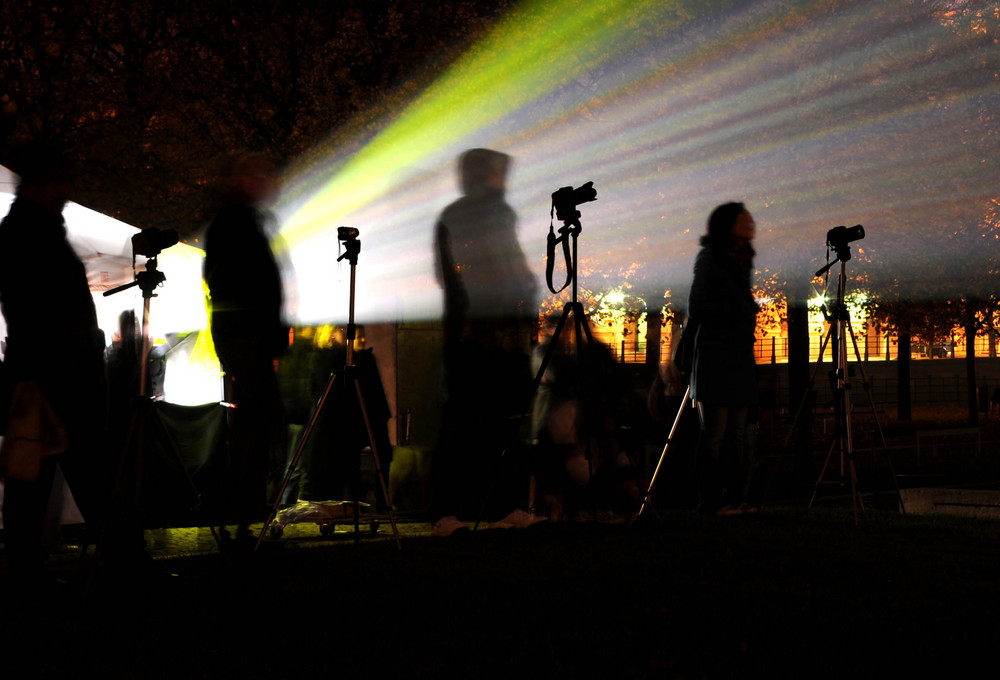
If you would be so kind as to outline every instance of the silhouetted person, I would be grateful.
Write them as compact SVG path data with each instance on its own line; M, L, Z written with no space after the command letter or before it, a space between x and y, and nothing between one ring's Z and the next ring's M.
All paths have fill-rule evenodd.
M288 328L282 320L283 292L280 272L270 246L264 224L271 217L259 208L278 188L274 163L263 156L252 155L240 158L234 163L226 183L223 206L208 228L205 237L204 277L211 296L211 330L217 354L224 371L226 400L236 406L229 415L229 480L233 510L238 528L237 540L250 541L249 524L265 517L267 470L272 455L284 462L287 437L286 423L275 370L275 361L288 346Z
M45 510L58 462L89 529L99 529L110 490L110 460L106 452L106 388L103 359L104 337L97 324L95 308L84 267L67 240L62 212L73 187L68 161L49 147L38 143L25 150L23 160L14 168L21 176L16 198L0 227L0 304L7 326L5 363L11 382L17 385L2 463L5 482L3 515L7 556L13 577L9 582L18 590L43 577L44 552L41 542ZM41 423L42 440L32 447L32 423Z
M688 309L691 325L697 324L691 386L691 399L696 403L701 423L697 465L700 493L699 509L703 512L726 514L747 510L743 496L745 480L744 441L748 410L758 402L757 372L753 352L757 307L751 291L754 252L752 244L755 233L755 221L742 203L727 203L716 208L709 217L706 234L701 238L701 249L696 259Z
M519 491L526 490L526 476L520 489L512 450L497 475L497 463L504 448L514 443L513 421L530 389L529 349L536 318L536 283L516 238L516 215L504 198L510 157L488 149L471 149L458 158L462 197L445 208L436 226L437 273L444 290L445 314L444 364L447 395L441 435L431 466L434 500L432 506L433 534L445 536L465 527L458 517L475 518L484 499L489 499L484 518L494 527L524 527L537 520L518 508ZM496 474L496 485L487 492Z
M594 520L593 512L625 510L634 480L626 451L627 443L622 425L629 422L630 390L608 346L596 341L585 345L582 354L578 354L575 347L563 345L559 351L550 353L544 394L540 388L538 394L543 396L544 406L535 411L537 422L537 445L534 468L540 505L552 521L569 520ZM551 339L537 347L534 358L538 367L549 349Z
M109 393L109 432L113 442L112 451L120 450L127 434L133 397L140 393L140 358L141 344L138 332L135 313L129 309L119 313L118 328L112 339L112 344L108 351L107 360L107 370Z

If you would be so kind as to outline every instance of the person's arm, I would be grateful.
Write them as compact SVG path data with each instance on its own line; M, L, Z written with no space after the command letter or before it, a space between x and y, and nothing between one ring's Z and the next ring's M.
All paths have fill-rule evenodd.
M719 273L713 254L708 248L702 248L695 261L694 270L694 276L689 297L688 310L688 316L700 323L722 317L726 312L726 301L718 289Z

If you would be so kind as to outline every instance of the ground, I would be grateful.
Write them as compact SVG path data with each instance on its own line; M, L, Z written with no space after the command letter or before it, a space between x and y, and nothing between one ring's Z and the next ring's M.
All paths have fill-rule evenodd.
M90 597L83 602L74 588L28 601L4 615L5 678L96 676L130 678L296 677L319 673L379 677L588 677L659 678L828 676L947 667L952 675L966 675L1000 642L996 616L1000 524L987 520L903 516L880 510L866 510L857 524L841 501L836 508L766 507L757 515L725 518L703 517L688 511L665 511L629 526L625 522L543 525L524 531L479 531L458 539L431 538L424 523L401 518L402 550L397 550L387 525L375 537L346 530L322 537L314 526L289 527L281 541L268 540L257 555L221 556L207 530L148 532L157 572L122 576L98 572ZM75 561L63 558L63 575L71 576Z

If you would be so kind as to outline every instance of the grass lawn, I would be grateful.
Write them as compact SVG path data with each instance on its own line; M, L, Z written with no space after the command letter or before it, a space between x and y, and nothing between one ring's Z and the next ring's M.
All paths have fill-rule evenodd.
M857 527L849 510L778 507L750 516L709 519L687 511L670 511L638 524L540 525L526 532L482 531L455 540L405 535L400 553L389 539L271 543L264 552L227 563L218 554L162 559L158 565L177 575L112 582L102 576L90 602L61 598L3 614L4 678L69 677L139 678L450 677L698 678L705 677L895 677L902 672L946 670L951 678L993 672L1000 635L1000 523L986 520L910 517L873 509L864 513Z

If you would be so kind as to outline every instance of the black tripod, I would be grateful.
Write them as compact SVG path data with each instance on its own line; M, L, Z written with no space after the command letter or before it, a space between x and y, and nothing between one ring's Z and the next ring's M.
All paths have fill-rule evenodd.
M379 482L397 549L401 551L401 544L376 443L376 438L371 422L359 375L355 365L353 345L356 336L355 309L356 268L361 245L356 228L338 227L338 238L344 242L345 251L337 260L348 259L350 266L349 315L346 337L346 361L342 378L348 382L346 394L350 393L349 386L353 384L364 422ZM282 498L309 439L324 409L339 374L335 372L330 376L323 394L313 411L310 421L297 447L272 507L255 544L254 551L259 548L270 525L276 518ZM355 493L354 505L355 535L358 535L359 503Z
M661 471L669 449L674 440L677 431L682 420L683 415L687 407L691 392L690 383L686 389L680 404L675 418L664 445L658 462L644 496L643 501L639 509L628 522L630 526L642 516L647 507L651 505L653 491Z
M190 510L197 511L201 510L202 497L152 399L146 396L147 368L150 347L149 337L150 300L157 295L152 292L166 280L165 274L157 270L157 260L155 255L146 260L145 271L138 272L132 282L107 291L102 295L106 297L136 286L141 288L143 299L142 328L142 348L139 359L140 369L138 395L132 399L128 427L121 452L111 493L108 511L114 511L116 500L121 500L124 493L123 484L126 470L131 462L134 474L133 485L133 495L130 508L137 511L141 508L143 463L147 421L151 421L170 451L178 469L183 475L191 494ZM101 553L107 532L109 519L105 517L102 522L96 545L95 564ZM214 538L221 549L221 543L214 527L210 527Z
M845 303L846 283L846 261L851 258L849 246L841 243L837 250L838 258L815 273L816 278L824 276L836 263L840 262L837 298L826 315L830 326L819 351L820 360L832 337L836 363L831 375L831 383L834 393L834 412L836 433L816 482L808 507L812 507L821 485L824 481L834 449L839 450L840 478L848 480L855 520L857 524L859 508L864 511L864 502L857 488L857 476L853 432L851 418L853 412L850 391L847 338L852 342L856 364L862 376L862 384L866 391L873 418L894 485L900 509L905 515L905 510L895 471L875 404L870 382L865 373L858 346L851 324L849 311ZM805 397L798 409L790 430L794 432L805 401ZM811 385L815 380L816 374L822 364L818 362L810 381Z
M571 285L571 301L565 304L560 317L531 386L526 405L517 422L522 422L527 418L533 402L567 321L572 316L576 351L578 364L582 366L585 355L584 338L588 346L594 345L594 341L583 306L578 300L577 261L578 237L582 230L581 213L575 208L579 203L596 200L596 191L592 187L592 181L574 190L569 187L563 188L553 194L553 208L564 225L558 229L559 237L555 236L551 225L548 239L547 268L547 283L551 291L556 294ZM555 250L561 243L567 270L567 279L561 288L556 289L552 281L553 259ZM507 456L509 445L504 447L497 462L496 470L482 503L474 529L478 528ZM587 437L585 455L588 465L588 479L593 477L593 454Z
M571 301L565 304L560 317L532 385L529 404L541 383L557 343L566 324L571 315L573 320L574 339L578 361L582 361L584 354L584 338L588 346L593 344L594 340L588 323L583 305L578 300L577 261L578 236L582 230L579 211L575 211L559 230L560 236L554 241L553 245L563 244L565 253L572 253L566 255L568 284L571 284ZM554 290L549 279L550 290L556 294L563 289ZM568 239L573 240L570 247Z

